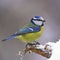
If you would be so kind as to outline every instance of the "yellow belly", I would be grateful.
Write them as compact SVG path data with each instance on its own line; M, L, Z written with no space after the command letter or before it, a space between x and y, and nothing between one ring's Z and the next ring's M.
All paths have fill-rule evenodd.
M39 32L31 33L24 34L16 37L17 38L22 41L25 42L29 42L30 43L37 40L41 35L43 33L44 27L41 27L41 30Z

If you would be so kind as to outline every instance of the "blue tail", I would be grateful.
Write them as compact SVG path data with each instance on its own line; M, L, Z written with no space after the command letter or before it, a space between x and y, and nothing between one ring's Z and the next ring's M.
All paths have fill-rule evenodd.
M17 35L18 34L15 34L11 35L1 41L11 40L14 39Z

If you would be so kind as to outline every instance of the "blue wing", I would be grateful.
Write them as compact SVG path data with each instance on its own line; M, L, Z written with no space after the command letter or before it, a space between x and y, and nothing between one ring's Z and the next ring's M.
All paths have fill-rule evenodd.
M40 31L40 27L38 26L39 27L34 26L36 27L32 26L34 27L26 27L21 29L16 33L21 35L22 34L24 34L29 33L36 32Z
M15 38L15 37L20 35L29 33L36 32L40 31L40 27L35 27L37 26L33 27L25 27L21 29L16 33L11 35L1 41L11 40Z

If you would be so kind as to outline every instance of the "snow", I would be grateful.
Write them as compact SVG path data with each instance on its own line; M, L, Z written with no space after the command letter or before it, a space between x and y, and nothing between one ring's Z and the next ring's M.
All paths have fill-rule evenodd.
M51 46L52 52L52 54L50 58L46 60L60 60L60 38L59 41L55 42L57 43L52 42L46 43Z

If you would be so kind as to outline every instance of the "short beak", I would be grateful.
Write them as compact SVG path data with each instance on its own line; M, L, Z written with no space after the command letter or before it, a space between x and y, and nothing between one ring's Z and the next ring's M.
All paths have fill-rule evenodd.
M46 22L44 19L43 22Z

